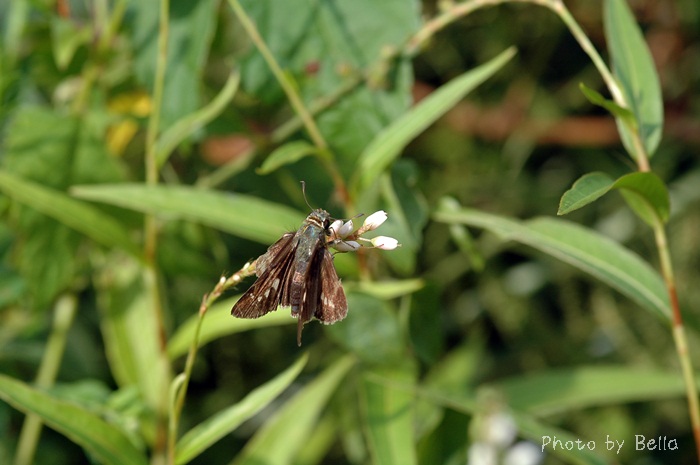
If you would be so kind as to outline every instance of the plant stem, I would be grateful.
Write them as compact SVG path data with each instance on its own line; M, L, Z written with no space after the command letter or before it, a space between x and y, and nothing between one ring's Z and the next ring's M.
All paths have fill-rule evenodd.
M145 183L152 187L158 183L157 150L156 141L159 133L165 74L167 63L167 49L169 30L169 0L161 0L159 16L158 47L152 100L153 104L147 127L145 159ZM144 218L144 254L147 282L145 283L147 291L152 297L153 310L160 332L160 342L162 363L169 364L165 350L165 327L158 283L158 275L155 263L157 236L157 224L155 216L147 213ZM166 463L168 443L168 426L167 422L168 406L167 388L169 384L168 378L160 380L164 391L158 403L154 406L156 413L156 432L151 463L156 464ZM166 376L167 370L156 370L157 375Z
M341 195L341 200L345 203L349 202L345 182L335 164L331 162L332 154L324 138L309 111L304 104L297 90L297 86L293 85L290 77L286 75L276 60L251 19L237 0L229 0L230 5L248 35L257 48L286 95L292 107L301 120L315 146L319 148L321 155L319 159L332 178L337 192Z
M67 334L75 317L77 306L77 300L74 295L68 294L59 298L55 306L53 327L47 343L35 383L37 387L46 388L53 386L63 357L67 340ZM21 430L14 462L15 465L32 465L43 423L39 415L31 413L26 416Z
M184 404L191 375L199 345L200 333L205 314L211 306L222 294L227 289L237 284L244 278L253 274L255 269L254 262L245 265L242 269L235 273L227 279L222 277L211 292L204 295L199 310L199 318L193 339L189 349L183 373L176 377L173 382L172 393L172 408L168 428L169 432L168 437L168 463L175 464L175 450L180 417Z
M654 228L654 233L660 260L661 270L667 289L672 313L671 317L673 337L680 363L683 377L686 388L687 398L691 422L698 457L700 460L700 403L698 397L698 391L689 354L688 344L677 294L671 258L669 253L666 235L663 225L660 220Z

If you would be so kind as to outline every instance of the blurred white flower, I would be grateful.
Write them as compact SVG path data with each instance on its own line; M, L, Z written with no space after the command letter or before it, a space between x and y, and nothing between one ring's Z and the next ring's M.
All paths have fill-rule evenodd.
M484 433L484 440L488 442L496 445L502 448L511 444L517 436L517 426L512 416L505 412L497 412L486 418Z
M497 465L497 449L491 444L481 442L478 442L471 444L468 450L467 465Z
M526 441L520 441L508 449L504 457L503 464L506 465L537 465L542 462L544 455L540 448L534 443Z

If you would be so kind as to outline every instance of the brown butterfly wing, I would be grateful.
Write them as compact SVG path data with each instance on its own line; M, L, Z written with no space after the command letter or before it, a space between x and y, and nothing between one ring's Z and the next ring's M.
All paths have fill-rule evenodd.
M340 279L337 274L333 262L333 256L331 252L324 248L321 264L321 286L318 304L313 316L325 324L332 324L345 318L347 314L348 309L346 297Z
M240 318L257 318L275 310L280 306L289 306L288 290L292 274L292 265L294 258L295 247L294 242L295 233L287 233L279 240L268 248L267 252L258 259L255 265L258 279L241 297L232 308L231 314Z

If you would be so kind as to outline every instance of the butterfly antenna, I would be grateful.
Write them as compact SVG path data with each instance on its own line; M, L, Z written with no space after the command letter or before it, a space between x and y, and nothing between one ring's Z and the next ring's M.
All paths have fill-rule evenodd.
M309 203L306 196L305 191L305 181L301 181L302 189L302 193L305 201L310 210L314 210L312 206Z

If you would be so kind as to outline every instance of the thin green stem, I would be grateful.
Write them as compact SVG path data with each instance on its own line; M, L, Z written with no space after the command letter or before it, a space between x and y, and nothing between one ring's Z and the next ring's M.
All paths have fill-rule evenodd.
M615 103L624 108L630 109L629 103L626 98L624 93L618 82L588 37L582 29L561 0L542 0L534 2L543 5L555 12L566 25L583 50L589 57L597 69L605 83ZM634 158L638 166L639 171L646 172L650 171L648 156L640 135L638 131L628 131L631 136L635 154Z
M35 383L37 387L46 388L50 387L54 384L65 350L67 339L67 335L75 316L77 308L77 298L70 293L59 298L55 306L53 327L47 343ZM14 462L15 465L32 465L43 424L41 418L35 414L28 414L21 430Z
M168 428L169 432L168 437L168 463L175 464L175 452L178 428L184 404L191 375L199 345L200 334L203 321L208 310L219 297L228 289L236 285L244 278L254 274L255 268L255 262L247 264L240 270L228 278L222 277L211 292L204 295L199 310L199 317L195 332L187 357L183 373L176 377L173 382L172 408Z
M328 144L323 137L315 122L306 108L301 98L291 80L284 72L274 57L272 53L258 31L256 26L237 0L229 0L230 5L248 35L255 45L275 77L287 96L294 110L302 120L313 142L319 149L324 150L328 148Z
M145 180L147 185L154 185L158 183L157 149L156 144L160 125L161 111L164 89L164 81L167 63L167 47L169 32L169 0L161 0L159 31L158 42L158 49L154 82L152 110L148 122L146 137L145 170ZM144 227L144 250L147 262L152 263L155 255L157 231L154 215L146 215Z
M337 191L345 203L349 202L345 182L332 159L332 154L326 141L297 91L297 86L293 85L290 77L286 75L265 42L251 19L237 0L228 0L230 5L251 40L255 45L285 93L292 107L301 120L315 146L319 148L321 154L320 158L324 166L332 178Z
M161 0L160 4L158 40L158 45L152 102L152 109L147 126L145 156L145 183L152 186L158 184L157 148L156 143L160 127L161 111L164 89L165 74L167 63L167 48L169 32L169 0ZM162 363L167 364L167 359L164 330L165 326L158 282L158 275L155 261L157 238L157 224L155 216L147 213L144 218L144 250L147 292L152 296L153 311L161 333L161 351ZM167 390L169 383L168 378L160 380L164 392L156 406L156 432L151 463L156 464L166 463L168 450L168 401ZM167 370L157 370L157 374L167 377Z
M654 228L654 233L659 256L662 275L667 288L672 313L671 317L674 341L680 364L686 390L691 423L697 451L697 455L700 460L700 402L692 364L690 357L686 334L681 311L678 299L672 263L668 247L666 234L663 224L659 221Z

